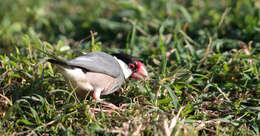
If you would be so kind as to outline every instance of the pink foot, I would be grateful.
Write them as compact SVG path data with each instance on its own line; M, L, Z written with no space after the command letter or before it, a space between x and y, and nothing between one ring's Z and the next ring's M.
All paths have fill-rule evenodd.
M127 107L126 104L123 104L119 106L119 107L109 102L105 101L103 101L106 106L107 107L113 110L118 110L125 109Z
M123 109L127 107L126 104L123 104L119 106L119 107L115 105L110 102L108 102L102 99L100 99L100 92L101 91L97 90L95 92L94 90L93 97L94 99L98 101L102 101L106 106L107 107L113 110L118 110Z

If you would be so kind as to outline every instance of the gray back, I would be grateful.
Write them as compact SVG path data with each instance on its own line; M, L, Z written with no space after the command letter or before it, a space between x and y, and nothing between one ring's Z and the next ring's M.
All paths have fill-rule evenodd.
M110 55L103 52L91 52L93 53L88 53L82 56L77 57L74 59L67 62L67 65L79 67L83 68L89 71L95 72L102 73L109 75L115 78L116 78L122 74L123 74L121 68L119 64L115 59L114 57Z

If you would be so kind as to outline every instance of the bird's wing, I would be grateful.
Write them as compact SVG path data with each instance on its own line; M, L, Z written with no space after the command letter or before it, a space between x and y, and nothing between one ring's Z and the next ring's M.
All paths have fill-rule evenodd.
M83 68L88 71L100 73L103 73L116 78L120 76L121 76L122 72L121 68L119 64L114 57L110 55L103 52L92 52L76 58L67 62L67 65L72 66Z

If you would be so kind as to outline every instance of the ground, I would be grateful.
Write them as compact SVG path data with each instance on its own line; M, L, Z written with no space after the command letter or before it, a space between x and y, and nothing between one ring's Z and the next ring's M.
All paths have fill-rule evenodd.
M54 0L20 0L14 1L2 0L0 6L0 134L7 135L126 135L247 135L260 135L260 31L260 1L256 0L156 0L111 0L107 1L97 0L62 1ZM103 98L116 104L127 104L126 109L112 111L106 108L102 103L94 101L90 95L83 100L78 100L73 88L63 77L57 68L46 62L47 57L57 57L68 60L85 53L95 51L104 51L108 53L123 52L137 56L146 66L149 73L148 79L144 81L130 80L125 83L119 91Z

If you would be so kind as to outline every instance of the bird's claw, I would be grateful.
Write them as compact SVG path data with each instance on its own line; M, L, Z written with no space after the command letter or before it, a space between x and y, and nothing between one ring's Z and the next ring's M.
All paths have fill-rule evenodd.
M119 106L119 107L109 102L103 101L106 106L107 107L113 110L121 110L126 108L127 107L126 104L123 104Z
M120 109L124 109L128 106L125 104L123 104L119 106Z

